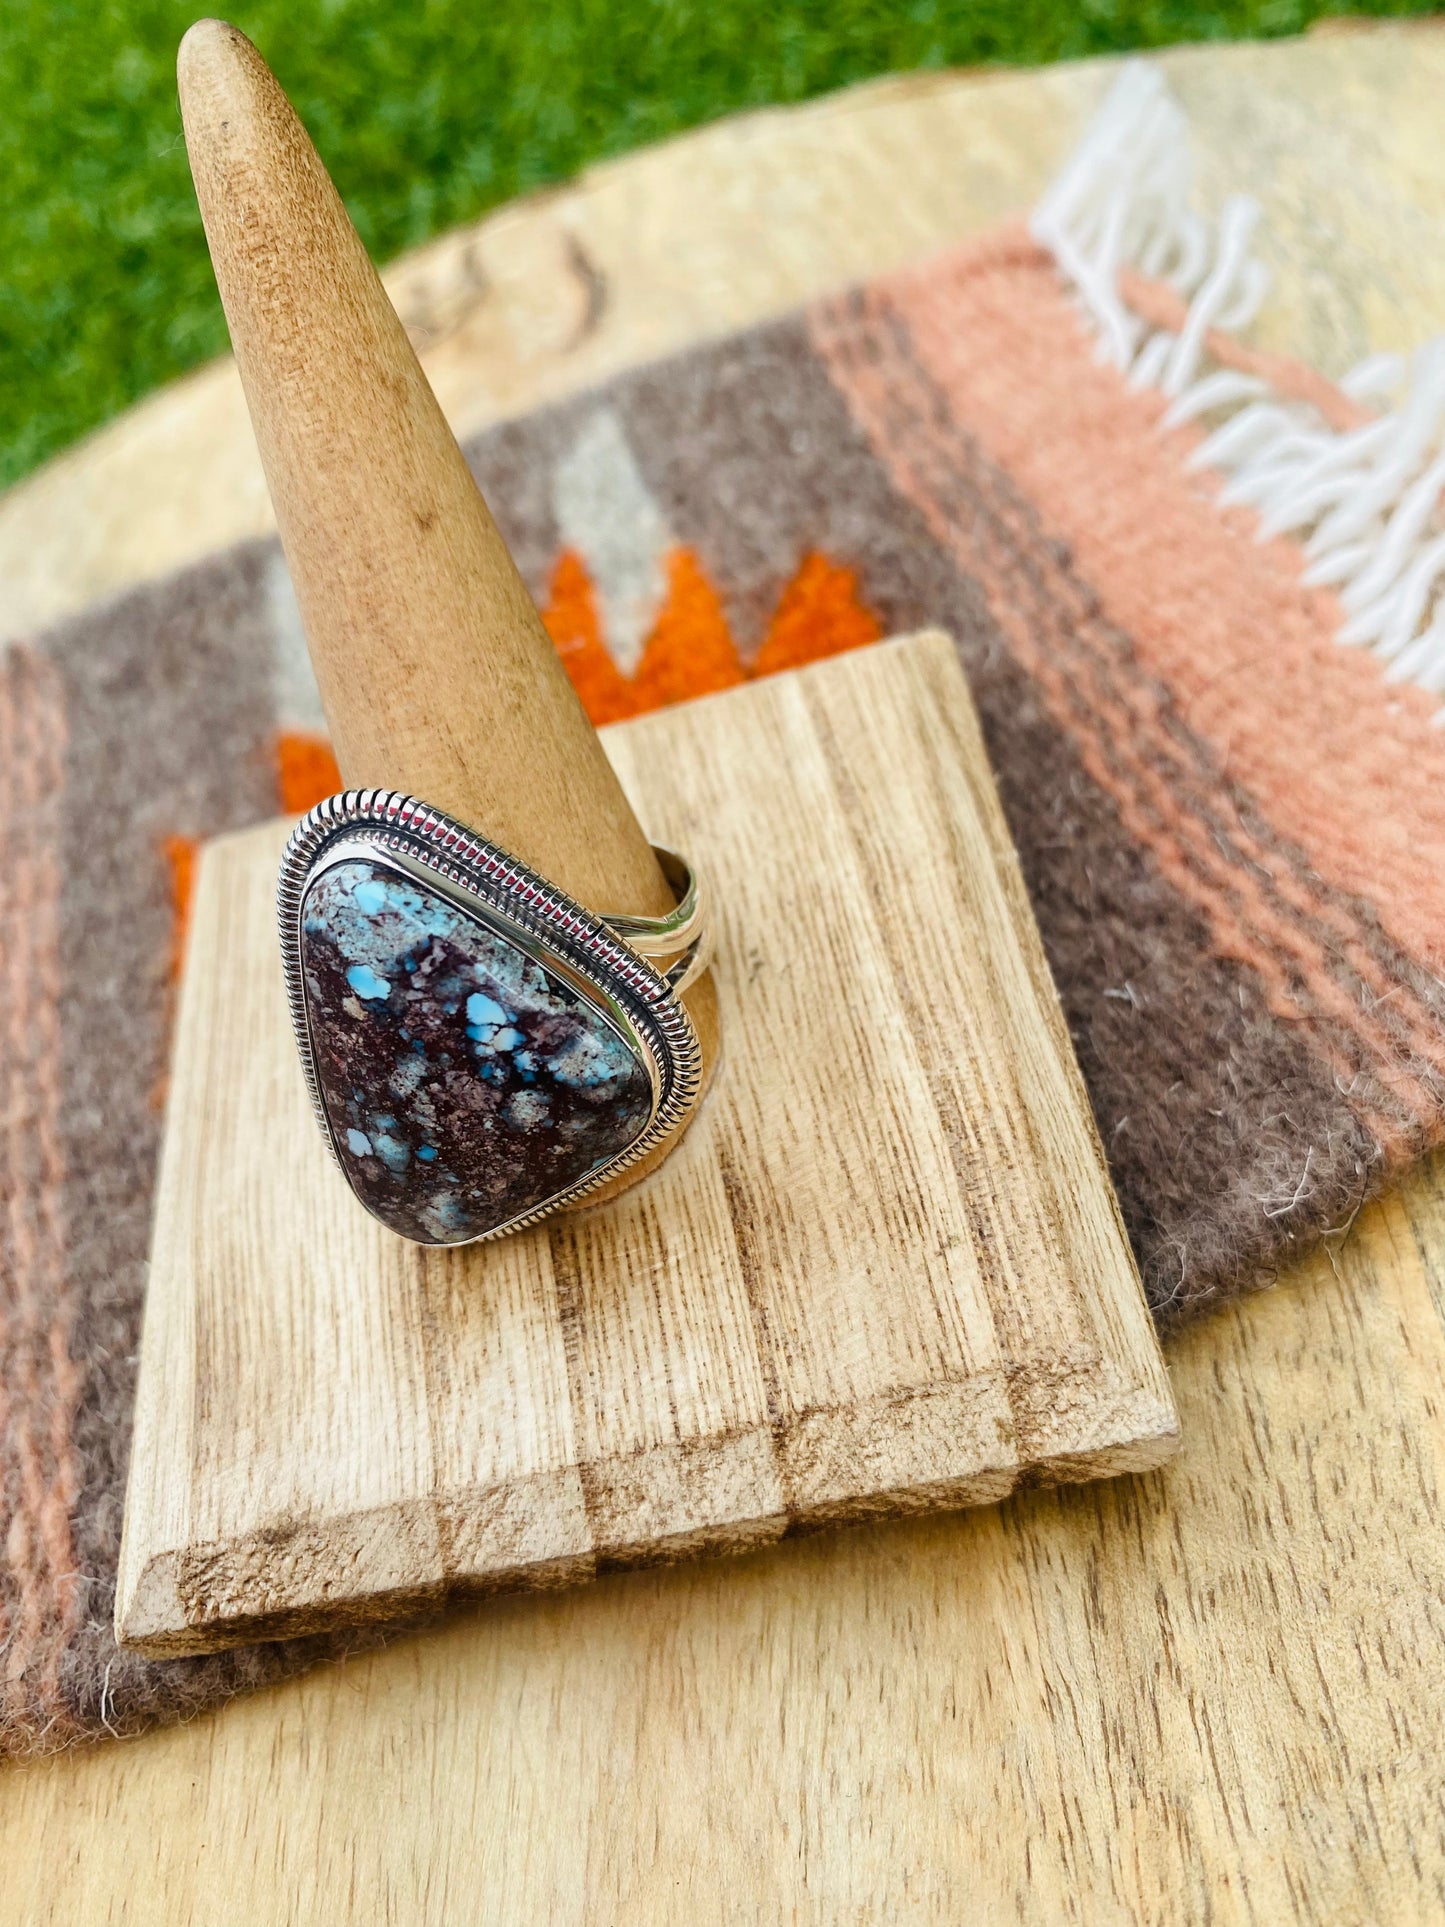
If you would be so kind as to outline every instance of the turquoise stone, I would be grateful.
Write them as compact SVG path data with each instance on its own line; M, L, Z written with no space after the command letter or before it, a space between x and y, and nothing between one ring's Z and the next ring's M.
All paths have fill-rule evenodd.
M502 935L426 884L360 856L336 863L311 880L301 907L300 956L317 1082L343 1168L359 1198L391 1229L418 1242L443 1245L467 1242L518 1218L611 1163L639 1137L651 1120L654 1095L645 1061L597 1004Z

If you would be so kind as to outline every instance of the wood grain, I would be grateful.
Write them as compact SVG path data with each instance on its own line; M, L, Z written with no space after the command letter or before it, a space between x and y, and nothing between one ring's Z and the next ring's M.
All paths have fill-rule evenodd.
M283 1005L273 931L272 884L285 823L215 844L202 865L181 1008L156 1218L116 1623L123 1641L162 1655L407 1611L443 1594L556 1584L613 1566L757 1545L793 1528L1001 1499L1021 1480L1079 1479L1157 1464L1177 1443L1170 1391L952 643L937 634L879 647L614 728L607 745L629 796L658 834L698 853L717 883L727 1064L695 1127L664 1168L624 1198L494 1246L427 1252L393 1238L359 1208L331 1168L306 1103Z

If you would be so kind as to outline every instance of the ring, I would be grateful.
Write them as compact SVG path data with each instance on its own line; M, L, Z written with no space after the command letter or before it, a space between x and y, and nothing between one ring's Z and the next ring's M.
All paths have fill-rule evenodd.
M414 796L366 789L330 796L299 821L284 852L277 887L282 959L293 1025L312 1105L333 1156L360 1202L390 1230L419 1244L453 1246L518 1232L600 1187L678 1131L701 1092L703 1065L699 1039L680 995L709 965L710 941L707 895L693 867L670 850L654 848L677 905L661 918L594 914L513 856Z

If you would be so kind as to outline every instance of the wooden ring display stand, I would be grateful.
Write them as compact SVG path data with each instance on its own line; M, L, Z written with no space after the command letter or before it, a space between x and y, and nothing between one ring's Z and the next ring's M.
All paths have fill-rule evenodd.
M499 1244L436 1252L402 1243L365 1215L331 1165L309 1111L282 995L272 896L285 823L214 843L201 864L179 1014L156 1218L116 1616L122 1643L167 1655L415 1611L441 1595L560 1583L612 1566L758 1544L792 1527L997 1499L1024 1479L1075 1479L1155 1465L1176 1442L1174 1405L957 660L946 637L917 637L596 733L582 710L320 160L258 54L235 29L204 21L185 38L179 67L187 140L213 259L345 783L408 789L512 850L590 907L655 915L669 903L649 835L706 863L720 914L719 964L687 997L711 1065L722 1027L728 1054L689 1132L583 1209Z

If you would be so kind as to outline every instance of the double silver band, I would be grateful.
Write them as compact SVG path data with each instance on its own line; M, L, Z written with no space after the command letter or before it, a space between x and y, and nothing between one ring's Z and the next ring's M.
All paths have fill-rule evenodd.
M707 889L701 876L685 858L664 846L654 845L653 850L664 876L677 899L674 910L656 918L604 913L603 920L619 938L656 968L675 993L680 994L707 970L713 953L713 938Z

